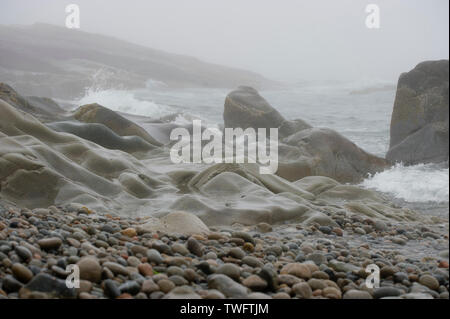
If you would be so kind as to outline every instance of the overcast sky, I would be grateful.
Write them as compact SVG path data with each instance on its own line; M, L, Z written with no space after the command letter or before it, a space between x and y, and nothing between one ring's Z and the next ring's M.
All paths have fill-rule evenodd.
M66 17L65 6L71 3L79 4L81 12L81 30L110 35L165 51L191 55L210 62L252 70L271 78L282 80L309 79L375 79L395 81L400 73L409 70L423 60L449 58L449 0L244 0L75 0L71 1L57 0L0 0L0 24L28 24L43 22L64 26ZM365 6L371 3L377 4L380 9L380 29L368 29L365 24L366 17Z

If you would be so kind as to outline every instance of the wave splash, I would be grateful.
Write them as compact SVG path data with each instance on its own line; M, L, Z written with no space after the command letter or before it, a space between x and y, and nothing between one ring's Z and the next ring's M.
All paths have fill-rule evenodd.
M362 186L368 188L393 195L396 198L413 203L426 202L449 203L449 167L445 168L438 164L420 164L412 166L405 166L401 164L396 164L395 166L383 172L377 173L363 181Z
M85 96L80 99L75 103L78 105L82 105L94 103L97 103L115 111L136 115L145 116L153 118L160 118L174 113L170 106L155 103L151 101L138 99L133 91L112 89L101 90L89 88L86 92Z

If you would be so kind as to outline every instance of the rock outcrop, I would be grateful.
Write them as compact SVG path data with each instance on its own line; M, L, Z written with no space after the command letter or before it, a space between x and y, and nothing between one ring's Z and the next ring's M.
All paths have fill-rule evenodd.
M409 72L402 74L399 79L391 122L390 131L390 147L386 157L390 162L402 162L408 165L423 163L436 163L448 161L449 155L449 60L444 60L422 62Z
M132 153L147 152L155 148L155 146L147 142L142 138L138 136L126 136L122 137L104 125L96 123L88 123L90 124L67 121L59 122L48 123L47 126L56 131L70 133L95 143L109 149L114 149L121 150L128 153Z
M82 106L77 109L74 114L74 118L81 122L88 123L98 123L104 125L120 136L136 136L140 137L151 144L159 146L162 144L148 134L147 131L138 125L115 112L107 108L96 103L95 103Z
M358 182L369 175L383 170L388 167L388 163L383 159L368 153L346 138L334 130L321 128L312 128L300 131L282 140L286 145L281 147L279 169L277 174L282 177L289 180L294 181L307 176L325 176L330 177L342 183L353 183Z
M312 127L307 123L301 119L293 120L287 120L260 95L254 88L246 86L240 86L239 88L229 93L225 100L223 119L225 128L252 128L256 130L259 128L279 128L279 137L287 136L304 129Z
M338 133L329 129L312 128L309 124L300 119L292 120L285 120L282 115L265 100L255 89L248 87L240 87L227 96L224 107L224 121L225 127L238 128L279 128L279 162L277 174L290 181L295 181L304 177L317 175L330 177L341 182L359 182L369 174L373 174L389 166L387 161L366 152Z
M278 111L271 106L256 90L250 87L242 86L237 89L226 96L223 119L225 127L230 128L240 127L240 128L245 129L250 127L255 129L264 128L279 127L285 120Z
M51 121L58 120L62 118L65 112L56 102L51 99L47 98L37 97L31 97L23 96L16 92L12 87L5 83L0 83L0 98L13 106L18 109L31 114L36 117L43 121Z

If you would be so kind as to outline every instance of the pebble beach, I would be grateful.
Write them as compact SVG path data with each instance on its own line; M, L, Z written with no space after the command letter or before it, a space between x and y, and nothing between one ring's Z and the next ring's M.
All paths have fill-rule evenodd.
M376 299L380 298L409 299L449 299L448 242L448 226L421 226L387 223L357 216L331 216L340 227L313 225L289 224L277 226L261 223L251 227L240 225L211 229L208 234L177 235L158 232L141 232L139 227L145 220L98 214L87 208L54 207L32 210L1 204L0 212L0 298L69 298L92 299L116 298L121 299L223 299L227 298L242 299ZM366 286L366 266L376 264L380 270L380 287L371 289ZM70 288L65 284L71 265L77 265L80 273L79 288ZM437 256L432 258L412 253L411 247L420 247L420 251Z

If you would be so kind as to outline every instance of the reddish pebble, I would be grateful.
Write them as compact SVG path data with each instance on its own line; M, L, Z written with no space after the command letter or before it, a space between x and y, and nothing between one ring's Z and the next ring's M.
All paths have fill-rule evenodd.
M146 276L152 276L153 274L153 269L151 265L147 263L143 263L138 265L138 269L141 275Z
M441 262L440 260L439 267L440 268L444 268L448 269L449 267L449 263L446 261L442 260Z

